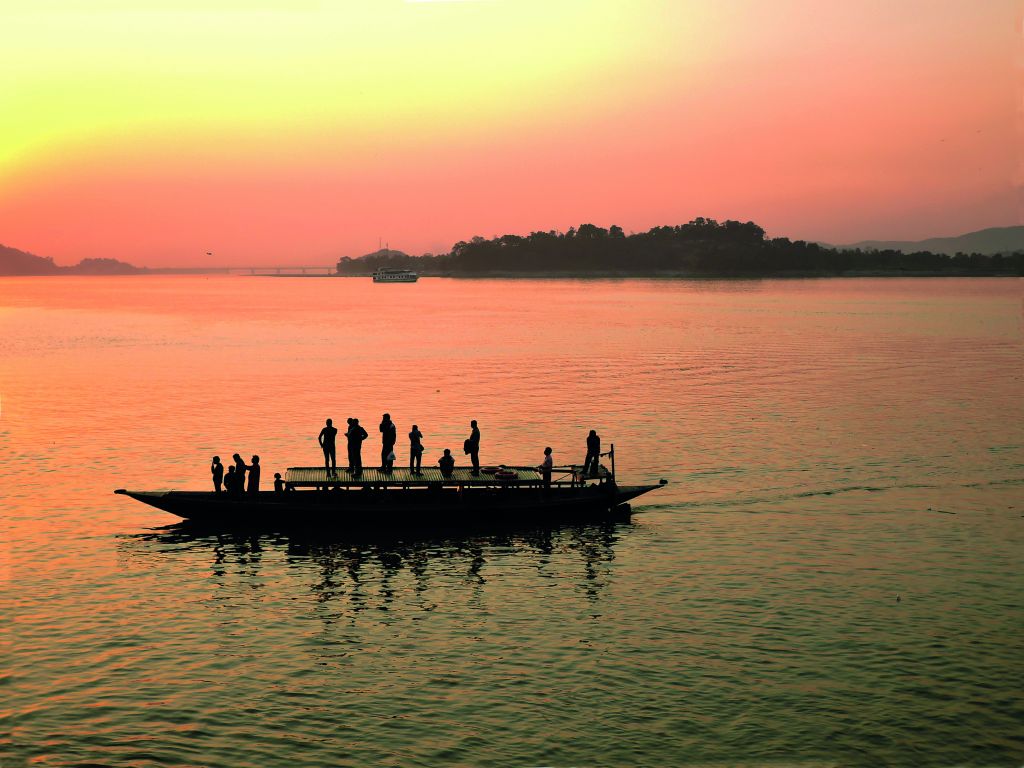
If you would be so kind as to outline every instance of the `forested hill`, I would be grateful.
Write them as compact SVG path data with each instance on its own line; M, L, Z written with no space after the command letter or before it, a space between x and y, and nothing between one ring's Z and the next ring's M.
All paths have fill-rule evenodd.
M805 241L766 237L763 229L752 222L724 221L698 218L684 225L656 227L646 232L626 235L617 225L606 229L587 223L564 232L534 232L527 236L505 235L491 239L477 237L456 243L449 254L417 256L374 253L358 259L344 258L338 262L338 274L365 274L379 268L406 268L429 274L535 274L539 273L590 274L684 274L702 276L797 274L1024 274L1024 253L947 255L925 251L906 253L897 250L836 249Z
M918 241L864 241L844 246L834 246L843 249L888 249L906 252L925 251L954 255L959 252L988 254L1005 253L1024 250L1024 226L989 228L951 237L932 238Z
M30 253L6 246L0 245L0 275L35 275L58 274L60 269L51 258L40 257Z
M73 275L98 275L135 274L147 271L115 259L103 258L90 258L84 259L74 266L62 267L55 264L51 258L39 256L0 244L0 275L9 276L52 275L68 274Z

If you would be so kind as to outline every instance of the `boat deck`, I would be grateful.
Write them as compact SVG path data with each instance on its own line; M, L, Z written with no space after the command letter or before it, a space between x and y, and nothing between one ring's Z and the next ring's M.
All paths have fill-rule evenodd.
M414 475L408 467L395 467L389 473L378 467L364 467L359 477L354 477L347 469L339 467L335 472L329 475L324 467L292 467L287 469L284 478L286 486L292 488L329 487L420 487L439 486L522 487L537 487L543 483L542 476L535 466L506 466L502 469L514 471L518 477L504 479L495 477L493 473L482 472L477 476L473 476L471 468L458 467L446 478L437 467L423 467L421 475ZM552 476L552 486L578 487L590 482L605 482L612 474L603 465L595 476L583 477L582 467L572 466L553 467Z

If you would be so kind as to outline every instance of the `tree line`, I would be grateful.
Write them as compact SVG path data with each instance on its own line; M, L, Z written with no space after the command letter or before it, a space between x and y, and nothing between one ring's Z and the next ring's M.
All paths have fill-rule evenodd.
M380 268L411 269L425 274L542 273L589 274L640 274L679 273L699 276L878 273L999 274L1024 275L1024 252L1000 254L959 253L953 256L925 251L906 253L896 250L837 249L806 241L766 237L764 230L753 222L723 221L700 217L682 225L654 227L646 232L627 234L617 225L606 229L589 223L561 231L534 232L526 236L504 235L490 239L478 237L456 243L448 254L413 256L396 251L381 251L358 258L343 257L336 267L341 275L366 274Z
M107 275L138 274L148 271L111 258L87 258L72 266L59 266L49 257L42 257L10 247L0 245L0 275L19 276L60 275Z

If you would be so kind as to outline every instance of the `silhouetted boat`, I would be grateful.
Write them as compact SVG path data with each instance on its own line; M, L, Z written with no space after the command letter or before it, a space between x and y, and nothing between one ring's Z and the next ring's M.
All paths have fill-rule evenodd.
M580 522L629 516L629 501L662 485L618 485L613 470L601 466L596 474L584 476L581 466L554 467L550 487L544 488L543 478L535 466L484 467L477 477L467 468L458 468L449 476L443 476L438 468L424 468L419 476L404 468L364 468L359 478L343 468L329 475L323 467L297 467L286 470L285 491L235 494L193 491L114 491L193 522L246 525L257 522L295 525L396 528L405 527L499 526L557 522Z
M416 282L419 277L417 273L411 270L399 269L382 269L376 270L373 274L373 281L381 283L393 283Z

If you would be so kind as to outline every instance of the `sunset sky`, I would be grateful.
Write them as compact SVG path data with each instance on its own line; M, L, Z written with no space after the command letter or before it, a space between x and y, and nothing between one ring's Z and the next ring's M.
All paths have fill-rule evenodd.
M1023 222L1024 32L1018 0L747 0L3 0L0 9L0 242L68 263L104 255L147 266L324 264L377 249L379 238L406 252L447 251L456 240L593 223L636 231L704 216L757 221L773 235L844 243L866 238L913 239Z

